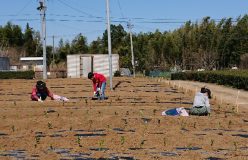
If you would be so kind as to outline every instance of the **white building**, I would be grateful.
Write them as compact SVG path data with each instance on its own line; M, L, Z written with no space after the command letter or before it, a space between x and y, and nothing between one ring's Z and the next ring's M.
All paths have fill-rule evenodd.
M100 73L106 76L107 77L109 77L109 55L107 54L79 54L75 55L67 55L67 77L70 78L74 78L87 77L89 72L95 72ZM112 54L112 72L113 76L114 74L118 69L119 71L119 55L117 54Z
M31 70L38 71L42 71L43 67L43 57L21 57L20 60L22 65L21 70Z

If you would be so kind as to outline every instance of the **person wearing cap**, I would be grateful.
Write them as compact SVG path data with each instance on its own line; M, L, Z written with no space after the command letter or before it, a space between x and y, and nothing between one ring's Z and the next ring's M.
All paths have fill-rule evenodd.
M193 107L189 110L189 114L192 115L205 116L209 115L211 111L210 110L210 106L209 99L211 99L211 92L208 88L204 87L202 87L200 92L196 93L195 98L194 96L194 100Z
M34 101L40 101L40 102L44 101L47 97L47 96L51 98L53 101L54 99L53 93L49 91L50 90L46 87L46 83L42 81L37 81L36 85L33 87L31 95L31 99Z
M103 100L105 99L105 95L106 83L106 77L104 75L97 73L89 72L88 75L88 79L92 80L93 84L94 95L92 96L96 97L98 93L99 95L100 93L100 97L99 98Z

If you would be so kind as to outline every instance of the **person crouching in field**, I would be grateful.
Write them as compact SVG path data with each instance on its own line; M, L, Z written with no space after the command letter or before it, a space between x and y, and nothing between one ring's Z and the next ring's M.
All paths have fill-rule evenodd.
M42 81L37 81L36 86L34 86L32 90L31 99L34 101L38 101L42 102L48 97L52 98L51 99L51 100L64 101L69 101L69 99L63 96L61 96L54 94L51 92L49 90L46 86L46 83Z
M92 80L93 84L93 87L94 93L93 97L96 97L102 100L104 100L106 98L105 95L106 83L106 79L104 75L97 73L89 72L88 75L88 79Z
M209 99L211 99L211 92L208 88L204 87L202 87L200 92L196 93L195 98L194 96L194 101L193 106L190 110L189 113L190 115L207 116L209 113L210 115L210 108Z
M53 93L49 91L50 90L46 87L46 83L42 81L37 81L36 86L34 86L32 90L31 99L34 101L38 101L42 102L43 101L47 98L47 96L51 98L53 100L54 100Z

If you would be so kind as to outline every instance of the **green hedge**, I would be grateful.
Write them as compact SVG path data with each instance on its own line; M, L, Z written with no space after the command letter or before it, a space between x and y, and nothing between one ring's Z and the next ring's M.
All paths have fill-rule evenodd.
M194 72L186 72L174 73L171 75L171 79L174 80L193 80L203 82L220 84L221 85L231 86L239 89L243 89L248 90L248 70L235 70L229 71L225 70L227 71L212 71Z
M35 72L33 71L0 71L0 79L33 79L35 76Z

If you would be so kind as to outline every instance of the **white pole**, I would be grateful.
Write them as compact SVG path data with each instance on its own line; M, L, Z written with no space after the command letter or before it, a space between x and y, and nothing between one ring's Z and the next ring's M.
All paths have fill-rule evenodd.
M107 24L108 40L108 45L109 61L109 72L110 86L110 90L112 90L112 56L111 49L112 51L111 44L111 36L110 25L110 21L109 6L109 0L106 0L106 4L107 20Z
M47 79L47 70L46 65L47 67L46 60L46 27L45 12L46 11L45 0L40 0L40 6L36 9L40 10L41 14L41 23L42 31L41 31L42 33L41 34L43 46L43 79Z
M132 34L132 30L131 32L132 26L130 21L129 21L127 26L128 26L130 32L130 36L131 50L132 62L133 72L133 76L135 79L135 67L134 56L133 47Z

